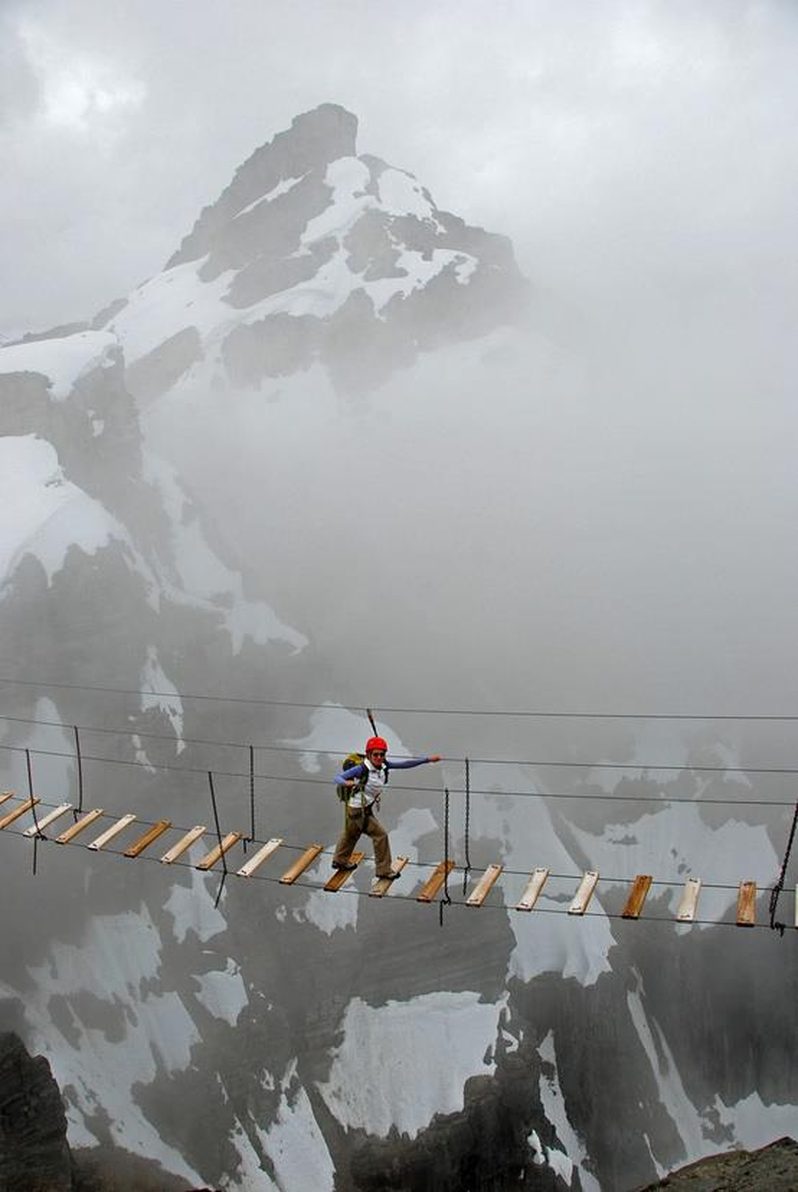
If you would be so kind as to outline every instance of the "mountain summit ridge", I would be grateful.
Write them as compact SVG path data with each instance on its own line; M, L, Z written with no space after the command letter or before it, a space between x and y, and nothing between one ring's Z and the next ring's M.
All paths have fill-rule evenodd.
M165 268L199 259L209 251L214 232L224 223L240 214L245 207L264 196L285 179L299 176L313 169L320 169L339 156L354 156L358 124L358 118L338 104L326 103L293 118L290 129L277 133L272 140L261 145L237 169L232 180L214 203L204 207L192 230L183 240L179 249L170 257Z
M420 352L477 337L515 321L526 299L526 283L517 268L510 241L440 209L414 175L371 154L356 156L357 118L338 105L326 104L295 118L291 127L254 151L213 205L206 206L164 271L129 295L122 309L113 309L104 325L120 339L129 366L142 362L148 379L140 397L158 397L188 373L217 387L220 382L258 388L266 379L290 375L321 363L339 390L360 391L380 385L392 372L412 365Z

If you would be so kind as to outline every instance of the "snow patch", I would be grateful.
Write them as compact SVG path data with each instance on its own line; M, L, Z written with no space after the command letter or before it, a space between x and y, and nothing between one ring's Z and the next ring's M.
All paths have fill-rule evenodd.
M67 337L41 340L0 348L0 374L26 372L44 375L50 383L50 393L55 400L62 401L67 397L80 377L97 367L108 367L113 365L112 354L119 346L115 336L107 331L85 331Z
M370 182L370 171L358 158L349 156L340 158L330 163L327 168L325 182L333 191L331 201L324 211L309 221L301 240L302 247L307 247L332 235L339 235L353 224L367 208L376 206L375 197L365 191Z
M178 739L177 752L181 753L185 746L182 739L184 722L182 701L177 689L166 676L159 662L157 651L153 646L148 646L146 660L141 672L141 682L142 688L141 707L144 712L151 708L155 708L163 712L171 724Z
M415 177L407 172L395 167L388 167L380 173L378 184L380 206L389 214L401 216L412 215L422 220L434 222L437 228L443 230L436 217L436 208L425 196L422 188Z
M568 1118L557 1069L553 1032L549 1031L538 1049L542 1061L550 1068L550 1072L540 1072L540 1096L546 1118L554 1128L565 1149L561 1152L555 1148L542 1148L546 1161L570 1186L573 1167L577 1167L583 1192L601 1192L599 1183L585 1166L588 1156L583 1143L571 1125Z
M299 176L285 179L282 180L268 192L254 200L234 215L234 220L248 213L263 204L267 204L283 194L289 191L307 175L304 174Z
M223 1019L234 1027L240 1013L248 1004L247 992L238 967L229 957L224 971L209 971L196 977L200 987L196 995L199 1002L216 1018Z
M508 921L517 943L509 959L508 974L527 982L543 972L555 972L564 978L574 977L585 986L593 985L602 973L611 971L608 955L614 941L609 921L602 910L598 895L594 894L588 915L574 919L550 911L563 911L576 889L577 880L550 877L539 900L537 909L529 914L511 914ZM540 798L487 795L472 803L471 826L474 838L500 836L503 863L507 869L529 874L536 865L546 865L553 874L573 872L577 867L558 835L543 794ZM526 767L491 767L484 764L472 778L474 785L484 789L509 790L534 793L539 791L533 773ZM508 875L503 885L508 905L514 905L520 897L527 878ZM535 856L529 857L529 840L535 843Z
M413 291L424 287L448 266L453 265L458 284L465 284L478 265L476 259L470 255L450 250L436 249L425 255L416 250L405 249L398 255L397 267L406 270L406 276L379 279L363 284L363 288L370 297L379 316L391 299L398 295L405 298Z
M271 641L287 642L296 653L308 646L307 637L282 622L267 603L247 600L244 593L242 576L226 567L208 545L199 520L178 481L174 470L157 457L147 453L144 460L145 478L161 491L166 510L174 527L173 540L175 571L172 582L166 577L161 578L163 589L179 601L188 601L219 616L231 638L234 654L240 652L247 637L257 644L266 644ZM157 684L153 684L157 690L164 690Z
M670 898L671 913L675 914L686 878L690 876L703 877L706 882L735 887L731 890L702 889L699 907L701 920L721 919L736 899L735 890L742 873L752 878L761 890L771 883L779 870L779 860L764 826L745 823L732 818L717 827L710 827L702 818L700 805L689 803L664 803L652 811L645 811L634 824L606 824L600 836L575 827L571 830L594 867L617 878L618 882L631 881L636 873L651 873L657 881L673 883ZM700 922L684 930L700 929L713 924ZM711 872L707 872L707 858L711 858Z
M201 943L205 943L227 929L227 922L222 913L214 907L202 875L193 868L184 870L191 876L189 886L177 883L173 887L163 908L171 915L174 924L173 931L178 944L183 943L189 931L193 932ZM201 843L196 843L189 851L188 855L192 862L192 866L202 857L207 850Z
M493 1073L494 1065L483 1058L495 1042L500 1015L506 1006L506 996L498 1003L482 1003L478 993L468 991L456 993L440 992L427 994L406 1002L391 1002L375 1008L356 998L349 1005L342 1025L343 1043L333 1054L329 1080L318 1088L327 1104L344 1127L363 1129L374 1136L386 1137L393 1126L412 1138L428 1125L435 1113L451 1113L463 1109L465 1081L472 1075ZM417 1055L446 1055L446 1062L428 1067L424 1081L418 1080Z
M9 578L25 554L31 554L38 558L46 572L48 585L63 566L68 549L73 545L91 556L114 539L127 543L127 533L101 505L65 478L54 449L50 443L31 435L0 437L0 577Z
M264 1131L258 1131L264 1149L273 1163L280 1188L289 1189L311 1189L315 1192L333 1192L335 1184L335 1168L304 1088L300 1088L292 1097L286 1091L293 1079L295 1071L295 1061L290 1067L282 1083L282 1097L275 1121Z
M756 1149L766 1145L780 1136L795 1136L796 1112L798 1108L795 1104L764 1103L758 1093L753 1093L731 1106L726 1105L719 1096L715 1096L715 1106L722 1126L732 1126L737 1144L748 1150Z
M142 981L160 975L160 935L143 903L138 913L93 917L79 945L55 942L44 965L30 969L31 983L25 994L25 1011L33 1033L33 1047L47 1056L60 1087L71 1086L67 1108L70 1142L74 1145L97 1145L90 1125L99 1103L107 1113L113 1141L134 1153L156 1159L166 1169L198 1185L200 1177L173 1148L165 1144L137 1105L133 1086L152 1082L160 1065L172 1072L185 1069L190 1063L191 1049L200 1039L195 1026L176 993L139 996ZM122 1040L115 1040L110 1031L85 1026L80 1017L80 997L85 991L120 1009L135 1001L135 1016L125 1013ZM65 999L72 1028L80 1035L75 1046L53 1031L51 998Z

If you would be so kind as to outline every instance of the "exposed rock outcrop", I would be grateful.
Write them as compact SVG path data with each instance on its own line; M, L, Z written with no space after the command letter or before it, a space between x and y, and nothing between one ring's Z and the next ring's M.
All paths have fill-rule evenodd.
M798 1185L798 1142L791 1138L784 1137L756 1151L737 1150L723 1155L714 1155L682 1168L655 1184L649 1185L640 1192L654 1192L658 1189L667 1189L671 1192L794 1192Z
M48 1061L43 1056L31 1057L18 1036L10 1032L0 1033L0 1192L73 1192L72 1161L66 1135L67 1121L58 1086L52 1075Z

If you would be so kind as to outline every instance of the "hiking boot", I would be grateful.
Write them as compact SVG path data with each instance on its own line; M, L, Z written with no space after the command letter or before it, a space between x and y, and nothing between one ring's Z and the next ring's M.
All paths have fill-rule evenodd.
M377 878L382 880L393 881L399 878L401 874L401 871L391 870L384 874L378 874Z
M332 867L333 869L347 872L356 870L357 866L354 862L333 862Z

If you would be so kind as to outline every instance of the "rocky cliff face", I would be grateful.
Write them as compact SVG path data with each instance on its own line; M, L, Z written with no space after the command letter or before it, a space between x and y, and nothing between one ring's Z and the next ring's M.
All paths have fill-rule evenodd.
M740 1150L727 1155L712 1156L674 1172L664 1179L640 1192L652 1192L656 1189L669 1189L673 1192L789 1192L798 1186L798 1145L793 1138L782 1138L755 1152Z
M5 1031L0 1036L0 1187L5 1192L72 1192L73 1185L71 1157L66 1135L67 1123L58 1088L52 1077L49 1062L42 1056L31 1058L17 1035Z

